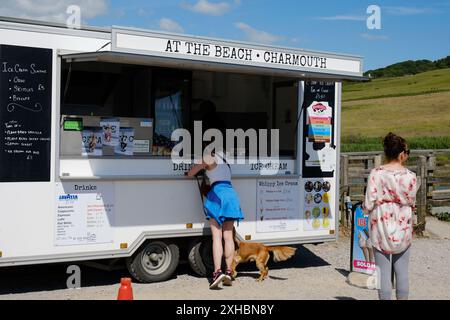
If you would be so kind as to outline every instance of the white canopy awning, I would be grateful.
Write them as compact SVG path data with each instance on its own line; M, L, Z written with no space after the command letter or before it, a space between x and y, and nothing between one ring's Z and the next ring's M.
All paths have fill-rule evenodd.
M113 27L111 34L111 51L101 51L86 53L61 54L63 60L73 63L91 61L153 66L222 72L253 74L296 78L303 79L366 80L362 73L363 58L356 56L324 52L270 46L182 35L171 34L134 29Z
M366 80L367 78L360 76L339 75L320 72L304 72L300 71L275 68L262 67L247 65L227 64L214 62L193 60L137 54L107 51L97 52L71 54L64 54L60 57L68 63L91 62L101 62L150 66L209 71L235 73L250 74L271 76L288 77L303 79L323 79L346 80Z

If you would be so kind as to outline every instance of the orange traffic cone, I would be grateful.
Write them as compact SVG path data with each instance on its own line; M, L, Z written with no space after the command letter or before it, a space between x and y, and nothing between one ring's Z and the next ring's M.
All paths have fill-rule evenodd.
M131 278L122 278L121 281L121 285L119 289L118 296L117 300L133 300L133 292L131 284Z

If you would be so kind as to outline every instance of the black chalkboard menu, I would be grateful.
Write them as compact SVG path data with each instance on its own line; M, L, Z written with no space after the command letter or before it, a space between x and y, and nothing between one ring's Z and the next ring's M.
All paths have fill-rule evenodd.
M304 86L303 119L303 151L302 176L311 178L334 177L336 165L336 139L334 129L334 125L336 112L335 107L335 83L327 81L307 81Z
M50 181L51 125L52 68L52 49L47 49L4 45L0 45L0 163L0 182Z

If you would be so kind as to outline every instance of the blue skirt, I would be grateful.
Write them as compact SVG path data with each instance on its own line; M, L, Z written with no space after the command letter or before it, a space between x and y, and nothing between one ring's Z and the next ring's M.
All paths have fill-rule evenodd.
M208 220L211 218L215 219L220 226L222 225L224 221L239 221L244 219L242 211L240 206L240 202L238 196L236 192L233 188L230 182L226 181L220 181L214 183L211 188L210 192L207 194L204 206L206 217Z

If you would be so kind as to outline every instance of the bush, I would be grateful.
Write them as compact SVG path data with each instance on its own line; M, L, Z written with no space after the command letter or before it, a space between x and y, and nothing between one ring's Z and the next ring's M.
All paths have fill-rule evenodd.
M442 221L450 221L450 213L446 212L442 212L437 215L437 218Z

